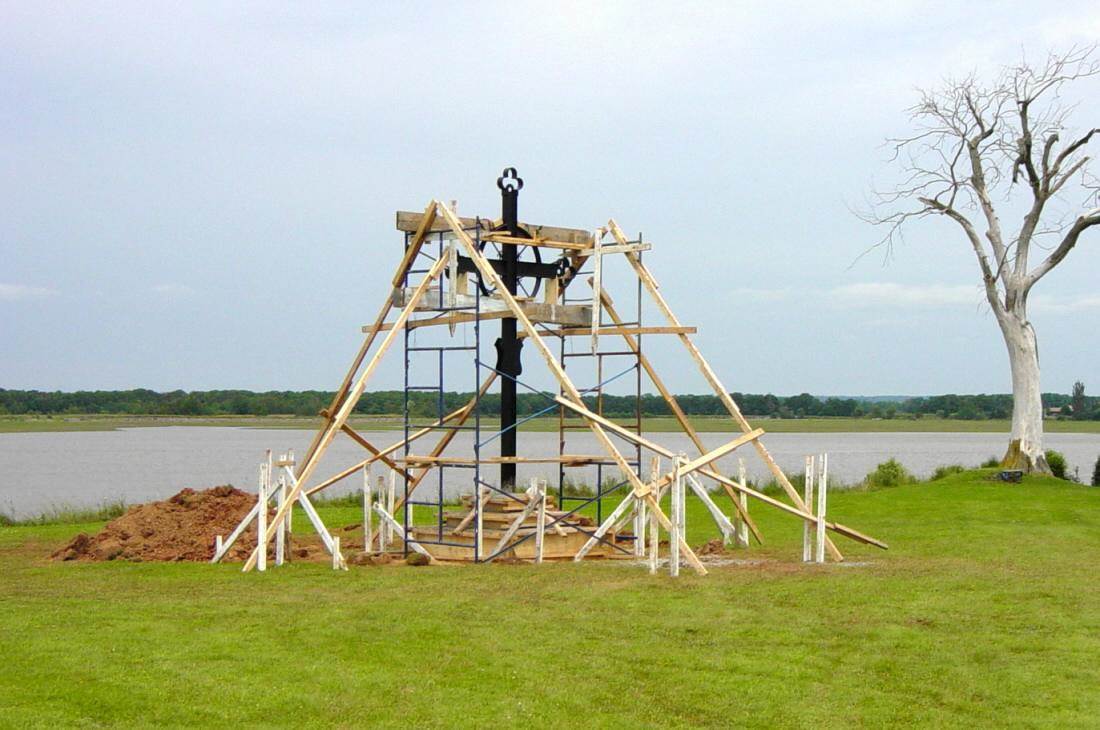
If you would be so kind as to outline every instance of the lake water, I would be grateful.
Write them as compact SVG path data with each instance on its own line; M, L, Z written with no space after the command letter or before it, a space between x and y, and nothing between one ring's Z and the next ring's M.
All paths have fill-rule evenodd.
M227 483L255 491L258 465L268 447L277 452L294 449L300 456L311 441L313 431L209 427L158 427L89 432L0 434L0 511L24 517L58 505L95 506L117 498L133 503L165 498L185 487L202 488ZM850 484L861 479L880 462L894 456L918 476L928 476L937 465L956 463L974 465L1005 450L1006 435L967 433L777 433L764 436L764 443L785 472L802 471L805 454L829 452L830 474ZM1100 434L1047 434L1045 444L1066 454L1071 474L1076 467L1083 478L1089 478L1100 448ZM334 443L319 468L318 475L328 476L365 458L362 448L341 435ZM520 433L520 453L531 456L550 456L558 454L557 433ZM444 490L448 497L471 489L471 470L446 469ZM567 453L595 454L600 452L590 433L570 432ZM648 436L667 447L693 454L690 442L683 434L659 433ZM556 465L520 465L519 479L542 475L557 485ZM736 452L744 456L750 477L768 477L767 470L749 445ZM471 433L461 433L446 453L456 456L472 456ZM362 432L376 446L388 445L401 438L400 432ZM427 500L438 494L438 483L432 476L423 483L416 497ZM736 437L733 433L702 434L709 449ZM332 488L333 494L361 488L362 478L352 477ZM429 436L414 445L413 454L428 454L437 436ZM595 468L569 469L574 478L595 482ZM725 473L736 473L736 455L718 462ZM497 466L488 466L483 477L496 482ZM482 452L497 454L498 440Z

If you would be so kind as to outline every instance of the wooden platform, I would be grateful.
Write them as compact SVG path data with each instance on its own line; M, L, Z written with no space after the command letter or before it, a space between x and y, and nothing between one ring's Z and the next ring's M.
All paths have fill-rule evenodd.
M437 560L470 562L474 560L474 546L476 541L475 520L471 515L474 505L472 496L463 498L462 510L444 512L442 541L456 544L444 545L431 543L440 540L438 526L417 526L410 531L410 537L418 542ZM573 558L597 527L589 518L574 515L552 527L551 522L567 514L558 509L555 501L548 497L546 514L547 524L544 536L543 560L567 560ZM497 552L499 541L527 507L527 495L520 493L513 499L494 494L482 507L482 559ZM535 532L537 527L537 512L531 512L523 521L507 544L514 544L521 539L527 538L514 547L501 553L497 559L535 560L536 554ZM589 552L589 556L604 557L627 556L604 543L599 543ZM620 537L610 531L604 538L610 542L616 542ZM624 548L631 544L628 540Z

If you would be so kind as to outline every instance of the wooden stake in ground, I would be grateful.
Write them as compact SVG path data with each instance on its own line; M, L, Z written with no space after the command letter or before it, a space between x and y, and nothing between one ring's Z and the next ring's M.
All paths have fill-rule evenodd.
M260 465L260 473L258 487L258 509L257 548L258 552L257 569L262 572L266 570L267 549L264 538L267 528L267 487L268 465L266 461Z
M373 540L373 512L371 506L372 499L371 468L369 465L364 467L363 474L363 519L364 541L364 551L368 553L371 549L371 544Z
M820 564L825 562L826 521L827 469L827 453L822 453L821 458L821 466L820 479L817 485L817 517L815 541L815 561Z
M749 537L748 524L745 518L748 514L748 495L743 491L737 493L737 503L739 508L735 516L737 537L736 543L739 548L749 548ZM746 485L746 469L744 459L740 457L738 459L738 472L739 480L742 485Z
M804 500L807 505L813 505L814 493L815 459L813 455L805 456L804 489ZM812 562L812 548L811 525L808 521L803 523L803 562Z

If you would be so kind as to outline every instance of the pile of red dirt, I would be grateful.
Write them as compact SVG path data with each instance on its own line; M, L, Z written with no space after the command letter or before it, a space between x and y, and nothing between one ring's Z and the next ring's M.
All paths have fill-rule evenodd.
M256 496L227 485L203 490L184 489L166 501L154 502L132 507L122 516L109 523L96 535L79 534L71 542L54 553L52 557L57 560L208 561L213 557L215 535L227 537L256 504ZM254 522L238 539L226 556L226 560L244 560L256 543L256 530Z
M710 555L725 555L727 550L721 538L712 538L695 550L696 554L701 556Z

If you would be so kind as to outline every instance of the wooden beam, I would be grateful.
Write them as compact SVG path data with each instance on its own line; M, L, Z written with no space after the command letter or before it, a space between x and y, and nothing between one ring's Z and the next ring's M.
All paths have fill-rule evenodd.
M613 335L636 335L693 334L697 333L697 327L646 326L604 326L599 328L597 332L598 336ZM564 327L554 330L550 330L546 334L553 336L586 336L591 335L593 331L589 328Z
M592 246L592 236L590 232L582 229L568 228L525 223L518 224L532 235L539 238L574 244L582 244L586 247ZM409 232L417 231L421 224L424 214L399 210L396 214L396 229ZM494 227L498 222L489 218L454 217L460 228L469 229L475 227L480 219L482 226ZM453 229L449 221L442 221L437 219L432 221L428 229L428 233L449 232Z

